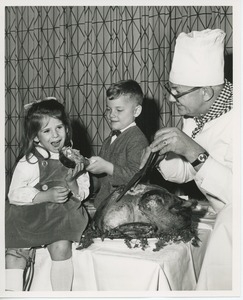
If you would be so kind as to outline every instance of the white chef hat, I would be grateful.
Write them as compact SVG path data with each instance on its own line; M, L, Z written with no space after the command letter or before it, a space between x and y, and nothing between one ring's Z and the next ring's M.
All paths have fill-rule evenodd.
M187 34L182 32L177 38L170 76L169 77L169 81L176 84L190 86L212 86L224 83L224 44L225 32L220 29L208 29L200 31L193 31Z

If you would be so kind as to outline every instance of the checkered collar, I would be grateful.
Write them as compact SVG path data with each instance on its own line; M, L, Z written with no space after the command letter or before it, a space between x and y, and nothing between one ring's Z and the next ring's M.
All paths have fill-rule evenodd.
M217 118L231 110L233 106L233 86L229 81L225 80L225 84L223 89L220 94L216 100L210 108L210 109L205 115L198 117L194 117L197 127L193 130L192 134L192 138L196 138L195 137L202 129L205 124L206 123L216 118Z

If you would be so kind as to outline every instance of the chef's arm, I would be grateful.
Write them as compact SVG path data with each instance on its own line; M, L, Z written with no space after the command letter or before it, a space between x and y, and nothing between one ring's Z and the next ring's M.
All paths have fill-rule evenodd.
M197 166L198 170L197 171L193 168L191 164L181 157L173 153L169 153L165 159L161 161L158 168L163 177L167 180L172 182L179 183L184 183L189 181L194 180L196 184L200 190L210 202L216 212L221 210L224 205L231 202L232 196L232 192L233 176L232 171L231 164L225 165L216 160L213 157L209 156L205 162Z
M219 201L223 204L230 203L232 198L233 176L231 165L230 162L228 165L224 165L217 161L213 157L209 156L205 163L201 166L200 170L196 174L194 180L197 185L207 198L213 198Z
M158 166L158 169L161 174L164 178L165 180L177 183L185 183L190 181L193 180L195 175L196 175L196 171L191 165L185 158L176 154L172 152L168 152L165 156L163 160L161 160Z

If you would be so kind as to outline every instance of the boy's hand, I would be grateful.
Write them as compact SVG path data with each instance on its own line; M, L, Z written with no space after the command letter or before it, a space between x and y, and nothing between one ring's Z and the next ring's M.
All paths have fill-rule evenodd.
M113 172L114 168L113 164L109 162L98 156L94 156L89 159L90 163L90 164L87 168L86 166L86 170L94 174L100 174L105 173L109 175L113 175Z
M42 191L37 194L33 200L34 203L36 203L51 202L56 203L63 203L67 201L68 199L68 195L70 191L67 188L59 186L58 186L50 188L46 191Z

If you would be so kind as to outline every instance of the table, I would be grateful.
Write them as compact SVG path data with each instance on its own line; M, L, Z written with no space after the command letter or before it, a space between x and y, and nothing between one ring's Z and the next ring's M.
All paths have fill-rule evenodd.
M149 248L145 250L138 248L129 249L122 240L111 240L107 239L102 242L99 238L88 249L76 250L73 244L73 254L74 274L73 291L144 291L195 290L197 280L207 245L208 239L212 230L212 225L209 223L199 223L199 237L201 240L200 247L195 247L188 243L171 244L157 252L152 251L155 240L151 239ZM38 249L36 254L35 273L30 291L51 291L50 274L51 261L47 249Z

